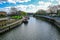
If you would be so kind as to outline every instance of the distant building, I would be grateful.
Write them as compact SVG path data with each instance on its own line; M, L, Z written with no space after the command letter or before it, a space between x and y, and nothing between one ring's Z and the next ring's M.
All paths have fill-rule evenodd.
M8 14L6 12L2 11L0 11L0 15L2 15L6 16Z

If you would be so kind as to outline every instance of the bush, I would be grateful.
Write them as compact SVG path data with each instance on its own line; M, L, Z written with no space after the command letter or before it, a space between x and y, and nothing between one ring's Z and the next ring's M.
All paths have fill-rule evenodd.
M0 15L0 18L5 17L7 16L5 15Z
M10 18L17 19L22 19L22 16L13 16Z

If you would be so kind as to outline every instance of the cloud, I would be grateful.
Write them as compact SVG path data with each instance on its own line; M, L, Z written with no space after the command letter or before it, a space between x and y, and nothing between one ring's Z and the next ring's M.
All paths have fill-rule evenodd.
M19 3L28 2L32 0L7 0L8 2L12 3L21 2Z
M31 12L35 13L37 10L42 9L46 10L48 8L45 6L40 6L42 5L37 6L32 4L28 5L22 5L16 6L17 9L27 12Z
M49 0L48 2L40 1L35 4L39 4L37 5L33 4L25 5L19 4L21 5L14 6L19 10L21 10L27 12L35 12L40 9L42 9L47 10L48 8L48 6L53 5L58 5L51 2L55 1L59 2L57 3L60 4L60 0ZM12 3L21 2L19 3L28 2L32 0L3 0L5 1L2 3L6 3L4 2L6 1L10 3ZM5 8L0 9L6 11L7 11L11 8L9 7L5 7ZM7 10L4 10L5 9Z
M13 3L20 2L20 3L32 1L30 0L0 0L0 2L6 2Z
M56 0L58 3L60 6L60 0Z
M0 8L0 11L4 11L8 13L11 11L9 11L11 7L6 7L4 8Z
M19 10L27 12L35 12L39 9L38 6L36 6L32 4L28 5L22 5L16 6L14 7L18 9L16 10ZM10 12L10 8L12 7L6 7L4 8L0 8L1 10L0 11L3 11ZM5 10L4 11L4 9L5 9Z
M17 8L19 10L27 12L31 12L32 13L33 12L34 13L38 10L42 9L46 10L48 8L46 6L40 5L36 6L36 5L31 4L29 5L19 5L14 7ZM9 12L11 7L4 7L6 8L1 8L0 12L1 10L4 11L8 12L7 11ZM4 9L5 9L6 10L4 10Z
M40 1L36 4L40 4L38 5L31 4L27 5L19 5L20 8L19 9L23 11L30 12L35 12L40 9L48 10L47 9L49 8L47 7L54 4L52 2L48 2ZM53 1L54 1L55 0L53 0Z
M36 12L37 10L37 6L32 4L31 4L29 5L28 5L26 9L27 9L26 12Z
M31 4L29 5L22 5L16 6L17 9L27 12L36 12L37 8L35 5Z
M28 5L19 5L20 9L20 10L28 12L35 12L40 9L42 9L47 10L48 8L48 6L56 5L58 4L52 4L54 3L50 2L39 1L38 3L39 5L30 4ZM53 0L53 1L54 1L55 0Z
M48 2L40 1L38 2L39 6L36 7L42 9L47 10L49 5L50 6L54 3ZM50 1L51 1L52 0L50 0Z
M38 4L41 5L48 6L53 4L50 2L39 1Z
M22 11L26 11L27 5L20 5L15 7L17 8L17 9Z

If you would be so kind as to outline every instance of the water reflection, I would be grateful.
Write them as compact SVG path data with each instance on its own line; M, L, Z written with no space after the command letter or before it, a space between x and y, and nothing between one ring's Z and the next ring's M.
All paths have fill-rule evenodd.
M28 24L28 21L24 23L25 26L29 25Z
M50 24L54 26L52 27L55 27L59 32L60 34L60 28L58 27L56 26L58 25L53 24L55 23L50 22L45 19L40 17L36 17L36 19L41 20Z

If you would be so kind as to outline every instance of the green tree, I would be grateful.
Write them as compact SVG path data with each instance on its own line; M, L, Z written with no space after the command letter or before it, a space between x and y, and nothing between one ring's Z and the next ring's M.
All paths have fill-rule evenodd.
M20 15L23 16L27 16L27 13L22 11L20 11Z
M39 15L46 15L46 11L44 10L39 10L34 14Z

